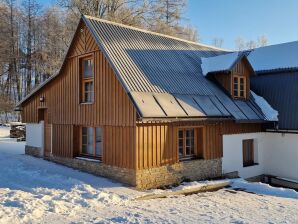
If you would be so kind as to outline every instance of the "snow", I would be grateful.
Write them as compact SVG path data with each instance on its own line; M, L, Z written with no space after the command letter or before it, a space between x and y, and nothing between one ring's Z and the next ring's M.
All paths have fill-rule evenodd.
M212 181L201 181L187 182L183 183L179 186L169 190L170 191L174 192L184 190L189 190L193 188L203 187L208 186L222 184L226 183L229 180L216 180Z
M8 138L10 134L10 127L2 126L0 126L0 138Z
M240 191L235 191L231 189L223 189L218 191L195 194L187 196L182 195L168 198L139 201L133 200L147 192L141 192L105 178L98 177L43 160L24 155L24 143L2 138L0 142L0 223L104 223L232 223L298 223L298 201L288 193L284 195L278 195L274 189L272 195L278 196L252 194ZM204 182L190 182L179 188L189 188L197 184L204 184ZM232 185L236 187L249 188L248 184L242 185L240 180ZM262 194L269 190L261 190ZM258 190L257 184L253 187Z
M255 102L260 108L261 109L263 114L264 114L268 121L278 121L278 111L274 110L271 106L263 97L259 96L252 91L251 92L251 93Z
M202 58L202 62L201 66L203 74L205 77L208 73L213 72L226 71L230 69L231 69L231 67L239 57L239 53L237 52L233 52L235 53L224 54L226 55L221 55L213 57L206 58Z
M273 187L267 184L261 183L254 183L248 182L242 179L234 179L236 180L231 180L231 184L232 188L237 189L237 188L244 189L245 189L245 191L263 195L269 195L278 197L289 198L298 199L298 192L297 192L294 190L290 189Z
M294 41L296 42L292 42L268 46L254 49L249 55L248 58L253 67L255 71L262 71L278 69L294 68L298 68L298 41Z

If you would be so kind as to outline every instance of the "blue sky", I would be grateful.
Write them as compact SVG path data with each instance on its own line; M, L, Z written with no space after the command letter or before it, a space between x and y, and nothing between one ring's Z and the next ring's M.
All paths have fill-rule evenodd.
M221 38L224 40L223 47L231 49L235 48L235 40L237 37L241 37L247 40L255 40L260 36L265 35L269 40L269 44L274 44L298 40L298 0L188 0L188 6L185 17L199 30L200 42L207 44L211 44L214 38ZM43 5L48 5L54 2L54 0L37 0Z
M256 40L258 36L265 35L269 40L269 44L274 44L298 40L298 0L189 0L188 8L186 16L190 19L191 23L195 25L199 31L200 37L200 41L207 44L211 43L212 39L216 37L224 39L223 47L228 48L235 48L235 40L237 37L241 37L247 40Z

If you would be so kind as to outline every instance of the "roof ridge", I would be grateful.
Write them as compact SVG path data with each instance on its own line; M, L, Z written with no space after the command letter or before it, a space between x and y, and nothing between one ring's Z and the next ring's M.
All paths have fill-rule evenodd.
M254 51L260 49L274 47L278 46L291 44L296 43L298 43L297 39L296 41L292 41L279 43L272 44L264 46L262 46L251 49L249 50Z
M156 32L151 31L144 29L119 23L107 20L92 16L86 15L81 15L84 17L88 19L96 20L102 22L118 26L142 32L164 37L169 38L187 43L196 45L204 47L207 47L212 49L224 51L233 52L233 50L232 50L221 48L216 47L209 45L196 42L187 40L169 35L164 34Z

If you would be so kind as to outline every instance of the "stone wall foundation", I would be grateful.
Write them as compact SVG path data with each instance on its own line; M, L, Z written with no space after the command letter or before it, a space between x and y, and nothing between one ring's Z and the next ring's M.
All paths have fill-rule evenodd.
M201 180L220 177L222 176L222 159L215 159L213 160L193 160L185 161L165 166L143 170L138 170L136 174L136 184L139 189L146 189L155 188L177 184L185 180L193 181L197 180Z
M40 158L43 156L42 153L42 149L39 147L37 147L25 145L25 154Z
M67 158L54 156L50 156L48 159L51 161L76 169L92 174L109 178L129 185L134 186L136 185L135 176L135 170L107 165L99 161L83 160L84 159L72 158Z
M69 158L59 157L51 155L48 160L76 169L96 175L106 177L135 187L139 189L149 189L162 187L180 183L183 181L188 181L201 180L220 177L222 176L222 159L206 160L195 160L183 161L171 165L141 170L136 170L111 166L105 164L99 161L87 160L79 158ZM30 147L26 147L26 154L37 156L37 149Z

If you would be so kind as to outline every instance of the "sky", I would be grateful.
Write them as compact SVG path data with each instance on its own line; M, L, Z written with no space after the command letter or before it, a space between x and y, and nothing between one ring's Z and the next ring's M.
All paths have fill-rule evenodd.
M190 23L199 30L199 42L206 44L212 44L212 40L215 38L222 38L224 42L223 42L222 48L235 49L235 39L240 37L246 40L255 40L259 37L265 35L268 39L270 44L276 44L298 40L298 0L188 0L188 6L185 12L185 23ZM41 5L46 6L52 4L56 0L38 0Z
M211 44L214 38L222 38L224 42L222 47L230 49L235 49L235 40L237 37L241 37L247 40L255 40L260 36L265 35L268 39L270 44L275 44L298 40L298 0L189 0L186 16L194 26L199 30L200 42L207 44Z

